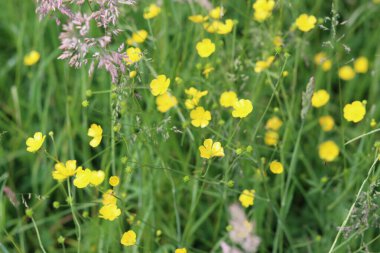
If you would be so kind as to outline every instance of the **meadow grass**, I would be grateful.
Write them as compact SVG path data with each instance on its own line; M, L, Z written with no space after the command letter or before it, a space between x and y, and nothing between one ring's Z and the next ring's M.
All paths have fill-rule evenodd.
M130 37L132 30L145 29L150 35L142 46L144 57L134 68L139 74L122 86L112 84L108 73L99 69L90 77L86 67L78 69L70 68L66 62L58 60L60 27L51 19L38 20L33 0L0 1L0 190L0 252L173 252L177 248L186 247L189 252L221 252L220 243L229 240L229 206L237 201L243 189L255 189L255 204L244 210L250 222L255 222L255 234L261 238L258 252L376 252L380 246L379 235L378 188L379 184L378 153L379 124L370 126L371 119L379 119L380 48L379 5L369 1L276 1L276 7L270 19L262 23L252 20L254 0L212 1L213 7L223 5L227 11L225 16L237 21L232 32L226 35L209 34L200 25L189 22L188 16L196 14L207 15L207 11L194 1L162 1L160 16L146 21L141 13L152 1L141 0L134 6L122 7L118 26L123 30L114 43L118 45ZM62 161L76 159L81 166L104 171L107 179L100 187L75 188L69 181L59 183L51 177L55 159ZM189 112L185 106L185 90L192 86L209 92L200 102L212 113L212 119L206 129L191 126ZM118 175L121 182L116 191L123 214L112 223L98 217L102 194L108 189L108 177ZM165 113L160 113L148 85L157 74L164 74L171 79L170 91L178 100L178 105ZM226 90L234 90L239 96L253 102L253 112L244 119L232 118L229 110L219 105L219 96ZM315 90L326 89L330 95L330 102L322 108L311 108L301 120L302 96L311 77L315 79ZM338 69L360 56L366 56L370 61L369 71L350 81L339 80ZM344 120L343 106L355 100L366 100L366 117L356 124ZM198 147L208 138L222 142L225 157L208 160L200 158ZM281 118L280 141L276 146L264 145L266 120L275 115ZM314 14L324 27L316 26L311 32L303 33L291 28L301 13ZM334 140L340 148L340 155L333 162L325 162L318 156L318 145L327 140ZM43 149L34 154L26 151L25 140L39 130L47 135ZM200 58L195 48L197 42L208 37L216 44L216 52L207 59ZM87 130L93 122L103 127L103 140L98 148L90 148ZM332 61L332 69L326 72L313 63L314 54L324 51ZM121 247L120 236L130 228L137 232L137 246ZM277 56L273 65L262 73L254 73L255 62L271 55ZM331 132L322 131L318 122L319 116L331 114L336 122ZM31 67L23 64L23 57L34 48L42 55L40 61ZM281 161L285 169L281 175L271 174L268 163L274 160ZM281 35L285 43L281 49L275 49L271 40L277 35ZM216 69L207 78L201 72L207 62ZM14 200L7 192L7 188L15 193ZM87 107L81 106L84 99L90 103ZM53 208L53 202L59 201L59 208Z

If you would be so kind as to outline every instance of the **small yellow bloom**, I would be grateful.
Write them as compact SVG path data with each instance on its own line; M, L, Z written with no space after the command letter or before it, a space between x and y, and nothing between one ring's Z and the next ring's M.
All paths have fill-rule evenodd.
M273 131L269 130L271 131L266 131L264 139L265 144L269 146L273 146L277 145L277 144L279 140L279 134L277 132Z
M281 36L276 36L273 38L273 42L274 46L279 48L280 47L283 45L283 40Z
M344 117L347 121L356 123L361 121L364 117L366 113L366 109L364 104L362 102L358 101L355 101L350 104L346 104L343 110L344 114Z
M246 117L252 112L253 108L252 104L250 100L242 99L239 100L234 103L233 107L232 116L235 118L244 118Z
M114 187L118 185L119 185L120 180L118 176L111 176L109 179L109 184Z
M116 218L120 216L121 212L121 211L117 206L116 204L110 204L108 205L102 206L99 211L99 217L104 219L112 221L116 219Z
M208 91L200 91L193 87L189 87L191 88L185 90L185 92L189 97L189 99L186 99L185 104L186 108L188 109L192 109L196 107L199 103L201 97L208 95Z
M312 97L311 102L312 106L318 108L319 108L327 104L329 100L330 96L328 92L326 90L322 89L321 90L315 91Z
M240 201L242 206L246 208L254 205L255 194L255 190L251 190L245 189L241 194L239 197L239 201Z
M208 19L208 18L206 15L205 17L201 15L191 15L193 16L189 16L188 18L191 22L196 23L202 23Z
M44 142L46 135L44 135L40 132L36 132L33 137L33 138L31 137L27 138L26 142L27 148L26 150L29 152L35 152L39 150Z
M178 104L178 102L175 96L172 95L167 92L163 94L156 97L156 103L158 111L164 113L166 112Z
M143 43L146 39L148 35L148 32L145 30L138 30L138 31L133 33L131 38L128 39L127 42L128 45L139 44Z
M203 70L202 74L206 77L206 79L208 78L210 73L214 71L215 69L212 65L208 64L207 64Z
M67 160L65 164L61 163L56 163L54 167L54 172L53 170L52 175L53 179L60 181L61 181L69 177L74 175L77 171L78 170L82 168L80 167L77 168L76 162L77 164L76 160Z
M74 186L75 186L78 188L84 188L88 186L90 184L91 180L92 174L91 170L87 168L84 171L82 168L78 168L76 174L76 176L73 182Z
M317 21L316 17L312 15L308 16L310 15L305 14L301 14L296 20L296 24L297 28L303 32L308 32L314 28Z
M357 58L354 62L354 68L356 73L367 73L368 69L368 64L369 66L368 59L365 57L361 57Z
M377 124L376 120L373 118L372 118L370 122L370 126L373 128L375 128Z
M268 57L266 60L257 61L255 65L254 71L257 73L259 73L270 67L274 61L275 57L273 56Z
M334 119L329 115L325 115L327 116L323 116L319 118L319 123L323 131L327 132L332 130L335 124Z
M134 246L136 243L136 239L137 235L136 234L133 230L130 230L124 233L123 234L121 240L121 244L127 246Z
M96 170L98 171L91 171L90 184L94 186L98 186L99 185L104 181L105 175L104 171L100 170Z
M202 158L209 159L213 157L224 157L224 150L220 142L213 142L213 140L211 139L206 139L203 144L203 145L199 147L200 155Z
M224 22L226 23L221 23L218 25L218 29L217 29L216 33L223 35L230 33L233 29L234 23L232 20L233 19L228 19Z
M127 65L131 65L137 62L142 58L142 54L140 49L138 48L133 47L129 47L126 52L127 56L128 57L124 60L127 62Z
M129 77L132 78L136 77L137 73L134 69L133 71L132 71L129 73Z
M316 65L321 65L322 69L325 71L327 71L331 69L332 65L332 61L328 59L328 58L324 52L319 52L321 53L316 54L314 58L314 61Z
M96 124L91 124L90 128L88 130L88 136L91 137L92 137L92 139L89 144L90 146L94 148L98 146L99 146L100 142L101 144L103 130L101 126Z
M327 162L330 162L336 159L336 158L339 154L339 148L334 141L325 141L319 145L319 157L323 160Z
M24 56L24 65L29 66L36 64L39 61L40 57L40 53L34 50L28 53L28 54Z
M191 124L196 127L200 127L202 128L206 127L211 119L211 113L203 108L204 107L198 106L200 107L197 107L190 112Z
M177 248L175 251L175 253L187 253L187 249L185 248Z
M146 8L143 15L144 19L151 19L155 17L159 14L160 14L161 10L162 9L155 4L151 4L148 8Z
M282 163L277 161L277 160L270 162L270 171L274 174L282 174L284 169Z
M255 0L257 1L253 4L254 14L254 19L259 22L262 22L269 18L272 14L273 9L275 5L275 1L271 0Z
M355 72L351 66L346 65L339 68L338 74L340 79L347 81L352 80L355 76Z
M220 102L221 106L228 108L229 107L233 107L236 103L238 100L237 94L233 91L226 91L221 94L219 102Z
M270 129L276 131L278 131L281 127L283 123L283 121L279 118L276 116L274 116L269 119L268 120L266 123L266 129Z
M168 78L164 75L158 75L157 78L152 80L150 84L151 93L155 96L161 95L167 92L167 90L170 84L170 79Z
M113 190L110 189L108 190L103 194L102 198L102 202L104 206L109 205L111 204L116 205L117 201L117 199L113 193Z
M217 7L215 8L211 10L210 9L209 15L211 18L216 19L221 19L223 16L225 12L224 13L224 8L222 7L223 8L219 7Z
M200 57L205 58L209 57L209 56L215 52L215 44L209 39L203 39L202 41L197 43L196 48L197 51Z

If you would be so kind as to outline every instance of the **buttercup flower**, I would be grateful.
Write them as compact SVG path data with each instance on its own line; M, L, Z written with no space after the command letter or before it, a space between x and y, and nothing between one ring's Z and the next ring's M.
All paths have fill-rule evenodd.
M277 144L279 140L279 134L277 132L273 131L269 130L271 131L266 131L264 139L265 144L269 146L273 146L277 145Z
M26 142L27 148L26 150L33 153L39 150L44 142L46 135L44 135L40 132L36 132L33 137L33 138L31 137L27 138Z
M269 167L271 172L274 174L279 174L283 173L284 168L283 167L282 163L275 160L270 163L270 167Z
M242 206L246 208L250 206L253 206L254 202L255 194L255 190L250 190L246 189L245 188L239 197L239 201L240 201Z
M317 21L316 17L311 15L310 16L306 14L301 14L296 20L296 24L297 28L303 32L308 32L314 28Z
M146 39L148 35L148 32L145 30L138 30L138 31L133 33L131 38L128 39L127 42L128 45L139 44L143 43Z
M264 21L272 15L272 11L275 5L275 2L272 0L255 0L257 1L253 4L254 14L254 19L259 22L263 22Z
M272 41L275 47L279 47L278 48L282 46L284 42L283 41L282 37L280 36L276 36L272 39L274 40Z
M215 8L211 10L210 9L209 16L214 19L219 19L223 17L224 13L224 9L218 6L218 7Z
M220 142L213 142L213 140L211 139L206 139L203 144L203 145L199 147L200 155L202 158L209 159L213 157L224 157L224 150Z
M187 253L187 249L185 248L177 248L175 251L175 253Z
M185 90L185 92L190 98L185 100L185 105L187 109L192 109L196 107L202 97L207 95L208 93L208 91L200 91L193 87L189 87L191 88Z
M92 139L89 144L90 146L94 148L98 146L99 146L100 143L102 139L102 136L103 130L101 126L96 124L91 124L90 128L88 130L88 136L92 137Z
M323 160L327 162L330 162L336 159L336 158L339 154L339 148L334 141L325 141L319 145L319 157Z
M221 106L226 107L233 107L238 100L237 94L233 91L226 91L221 94L219 102L220 102Z
M206 79L208 78L210 73L214 71L215 69L211 64L207 64L203 70L202 74L206 77Z
M352 80L355 76L355 72L351 66L345 65L347 66L341 66L343 67L339 68L338 74L340 79L347 81Z
M116 205L117 201L117 198L114 196L113 191L114 190L110 189L108 190L103 194L102 198L102 202L104 206L109 205L111 204Z
M202 23L208 19L208 18L206 15L205 17L201 15L191 15L193 16L189 16L188 18L191 22L196 23Z
M196 127L200 127L202 128L206 127L211 119L211 113L203 108L203 107L200 106L194 109L190 112L191 124Z
M203 39L202 41L197 43L196 48L197 51L200 57L205 58L209 57L209 56L215 52L215 44L209 39Z
M347 121L357 123L361 121L364 117L366 113L366 109L364 104L362 102L358 101L355 101L350 104L346 104L343 110L344 114L344 117Z
M116 219L116 218L120 216L121 212L121 211L117 206L116 204L111 204L103 206L102 206L100 210L99 211L99 217L104 219L112 221Z
M233 23L232 19L228 19L224 22L226 23L220 23L218 26L218 30L217 28L216 33L223 35L230 33L232 31L234 23Z
M319 123L323 131L327 132L332 130L334 126L334 119L329 115L325 115L327 116L323 116L319 118Z
M144 19L151 19L155 17L161 12L161 8L159 7L155 4L152 4L145 10L143 15Z
M158 75L157 78L153 79L150 84L151 93L155 96L162 95L162 94L166 93L167 90L170 84L170 79L168 78L164 75Z
M123 234L120 242L121 242L122 245L129 246L134 246L136 243L136 239L137 235L136 234L133 230L130 230L124 233Z
M77 168L76 162L77 164L76 160L67 160L65 164L61 163L56 163L54 167L54 172L53 170L52 175L53 179L61 181L69 177L74 175L77 171L77 169L80 170L83 168L79 167Z
M111 176L109 179L109 184L114 187L118 185L120 181L119 177L117 176Z
M32 51L26 55L24 57L24 65L29 66L36 64L39 61L40 57L40 53L34 50Z
M242 99L239 100L234 103L233 107L232 116L236 118L244 118L246 117L252 112L253 108L252 104L250 100Z
M156 101L157 107L158 110L163 113L166 112L178 104L178 102L175 96L172 95L167 92L163 94L156 97Z
M76 174L76 176L73 182L74 186L75 186L78 188L84 188L88 186L90 184L91 180L92 173L90 169L86 168L84 171L82 168L78 168Z
M329 100L330 96L328 92L326 90L322 89L321 90L315 91L312 97L311 102L312 106L318 108L319 108L327 104Z
M323 52L319 52L321 53L316 54L314 58L314 61L316 65L321 65L322 69L325 71L326 71L330 70L332 65L332 61L328 59L325 53Z
M127 63L127 65L131 65L137 62L142 58L142 54L140 49L139 48L131 47L127 49L126 53L128 57L128 58L125 59Z
M99 185L104 181L105 175L104 171L100 170L96 170L98 171L91 171L90 184L94 186L98 186Z
M275 57L273 56L268 57L266 60L258 61L256 62L255 65L254 71L257 73L259 73L270 67L274 61Z
M276 116L274 116L269 119L268 120L266 123L266 129L270 129L276 131L280 129L283 123L283 121L279 118Z
M354 62L354 68L356 73L367 73L368 69L368 64L369 66L368 59L365 57L361 57L357 58Z

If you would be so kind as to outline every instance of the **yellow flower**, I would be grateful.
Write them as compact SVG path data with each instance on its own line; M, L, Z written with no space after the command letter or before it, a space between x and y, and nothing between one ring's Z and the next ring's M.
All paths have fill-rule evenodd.
M250 190L246 189L240 194L239 198L239 202L240 200L242 206L246 208L250 206L253 206L255 197L255 190Z
M26 150L29 152L35 152L39 150L44 142L46 136L44 135L40 132L36 132L33 137L31 137L27 138L26 142L27 148Z
M272 56L268 57L266 60L258 61L257 61L255 65L255 69L254 69L256 73L259 73L263 71L271 66L275 58L274 56Z
M321 90L315 91L312 97L311 102L312 106L318 108L319 108L327 104L329 100L330 96L328 92L326 90L322 89Z
M74 186L75 186L78 188L84 188L88 186L90 184L91 180L92 173L90 169L86 168L84 171L82 168L78 168L76 174L76 176L73 182Z
M323 116L319 118L319 123L323 131L327 132L332 130L334 126L335 123L333 118L329 115L325 115L327 116Z
M109 205L111 204L116 205L117 201L117 199L114 195L113 192L114 191L110 189L108 190L104 193L102 197L102 201L103 205Z
M102 136L103 130L101 126L96 124L91 124L90 128L88 130L88 136L91 137L92 137L92 139L89 144L90 146L94 148L98 146L99 146L100 143L102 139Z
M368 69L368 64L369 66L368 59L365 57L361 57L357 58L354 62L354 66L355 72L360 73L367 73Z
M137 237L135 232L132 230L130 230L124 233L123 234L120 242L121 242L122 245L129 246L134 246L136 243L136 237Z
M211 10L210 9L209 15L211 18L216 19L220 19L224 14L224 8L218 7L215 8Z
M224 157L224 150L220 142L213 142L213 140L211 139L206 139L203 144L203 145L199 147L200 155L202 158L209 159L213 157Z
M137 73L134 69L133 71L132 71L129 73L129 77L132 78L136 77Z
M283 123L283 121L279 118L276 116L274 116L269 119L268 120L266 123L266 129L270 129L276 131L280 129Z
M160 112L164 113L166 112L178 104L176 97L166 92L166 93L163 94L156 97L156 100L157 108Z
M278 160L275 160L270 163L270 171L274 174L282 174L284 169L282 163L277 161Z
M209 57L209 56L215 52L215 44L209 39L203 39L202 41L197 43L196 48L197 51L200 57L205 58Z
M277 132L273 131L266 131L264 139L265 144L269 146L273 146L277 145L277 144L279 140L279 134Z
M67 160L65 164L61 163L56 163L53 171L52 174L53 179L61 181L69 177L74 175L77 171L76 160ZM79 167L78 166L78 170L83 168Z
M192 109L196 107L199 103L201 97L208 95L208 91L200 91L193 87L189 87L191 88L185 90L185 92L190 98L185 100L185 105L187 109Z
M253 4L254 14L254 19L259 22L263 22L264 21L272 15L272 12L275 5L275 2L272 0L255 0L257 1Z
M191 124L196 127L200 127L202 128L206 127L211 119L211 113L203 108L204 107L198 106L200 107L197 107L190 112Z
M373 128L375 128L377 124L376 120L373 118L372 118L370 122L370 126Z
M232 116L235 118L244 118L246 117L252 112L253 108L252 104L250 100L242 99L239 100L234 103L233 107Z
M126 52L127 56L127 58L125 58L125 60L127 63L127 65L131 65L137 62L142 58L142 54L140 49L138 48L133 47L129 47Z
M205 17L201 15L191 15L193 16L189 16L188 18L191 22L196 23L201 23L207 20L208 18L206 15Z
M104 180L105 176L105 175L104 171L100 170L96 171L91 171L90 182L91 185L96 186L100 185Z
M151 93L155 96L161 95L165 93L166 93L167 90L170 84L170 79L168 78L164 75L158 75L157 78L152 80L150 84Z
M155 4L151 4L148 8L146 8L143 15L144 19L151 19L155 17L161 12L161 8L159 7Z
M347 81L352 80L355 76L355 72L351 66L347 66L347 65L345 66L341 66L343 67L339 68L338 74L341 79Z
M231 19L228 19L224 22L226 23L220 23L218 26L218 28L216 32L219 34L224 35L230 33L232 31L234 23L233 22Z
M206 79L208 78L210 73L214 71L215 69L212 65L208 64L207 64L203 70L202 74L206 77Z
M324 52L320 52L314 56L314 61L316 65L321 65L322 69L325 71L327 71L331 69L332 64L331 60L329 60Z
M133 33L131 38L128 39L127 42L128 45L139 44L143 43L146 39L148 35L148 32L145 30L138 30L138 31Z
M226 91L221 94L219 102L220 102L221 106L228 108L229 107L233 107L238 100L237 94L233 91Z
M111 176L109 179L109 184L114 187L118 185L120 181L119 177L117 176Z
M40 53L34 50L28 53L28 54L24 56L24 65L29 66L36 64L39 61L40 57Z
M355 101L350 104L346 104L343 110L344 114L344 117L347 121L356 123L361 121L364 117L366 113L366 109L364 104L362 102L358 101Z
M336 158L339 154L339 148L334 141L327 141L322 143L319 146L319 157L323 160L327 162L330 162L336 159Z
M102 206L99 211L99 217L104 219L112 221L116 219L121 214L121 210L118 208L116 204L110 204L108 205Z
M175 253L187 253L187 249L185 248L177 248L175 251Z
M283 40L281 36L275 36L273 40L273 42L274 46L279 48L280 47L283 45Z
M298 29L304 32L307 32L313 29L314 28L317 21L316 17L312 15L308 16L310 15L305 14L301 14L296 20L296 25Z

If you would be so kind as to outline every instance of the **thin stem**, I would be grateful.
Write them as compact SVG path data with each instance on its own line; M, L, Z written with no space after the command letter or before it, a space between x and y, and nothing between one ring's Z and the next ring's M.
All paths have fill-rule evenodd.
M36 232L38 241L39 243L39 245L41 249L44 253L46 253L46 252L43 246L40 236L38 228L36 223L34 219L33 218L32 216L31 219Z
M73 201L71 193L71 189L69 179L67 179L67 184L69 199L69 203L70 207L73 217L74 221L77 231L77 235L78 243L77 252L80 253L81 234L81 228L77 218L74 210L72 201Z

